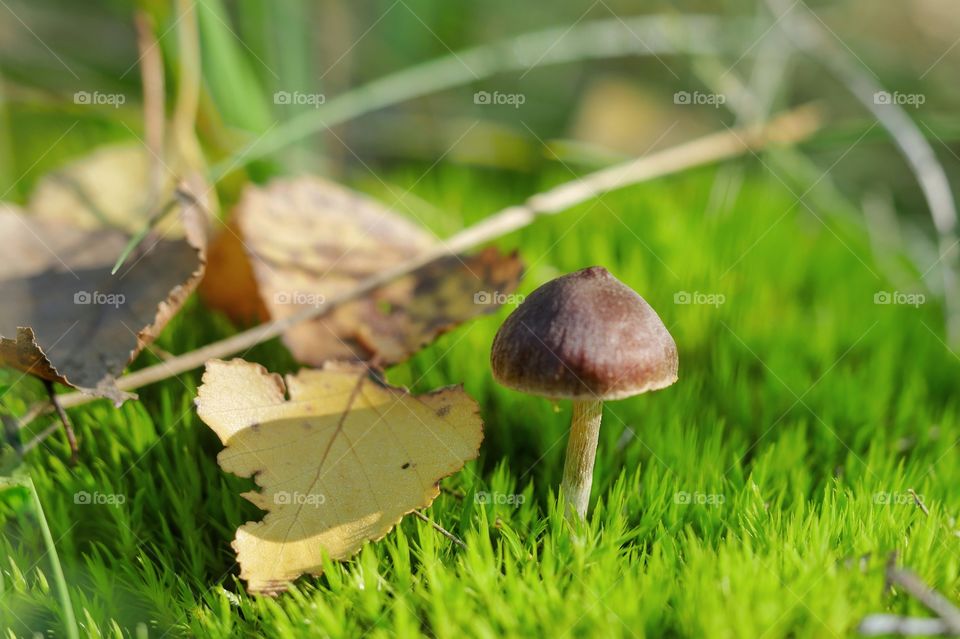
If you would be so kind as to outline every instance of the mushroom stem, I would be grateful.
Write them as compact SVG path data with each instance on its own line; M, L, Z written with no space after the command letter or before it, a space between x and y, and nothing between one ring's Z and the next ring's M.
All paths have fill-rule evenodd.
M573 412L569 439L566 454L562 485L562 491L567 503L566 515L569 521L575 521L574 512L581 520L586 517L592 485L593 472L602 416L602 400L574 400L573 405Z

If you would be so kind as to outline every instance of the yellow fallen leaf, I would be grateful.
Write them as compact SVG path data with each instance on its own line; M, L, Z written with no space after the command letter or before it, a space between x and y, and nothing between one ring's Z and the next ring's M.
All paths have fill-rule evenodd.
M238 529L233 546L250 592L276 594L303 573L320 574L324 554L337 561L355 554L364 542L384 537L408 512L428 506L439 493L438 482L477 456L482 437L482 424L476 403L459 387L448 387L418 397L370 378L365 367L357 364L329 364L322 370L304 370L283 380L258 365L238 360L212 360L208 362L196 403L200 417L215 431L226 447L217 459L224 470L242 477L253 477L261 490L243 495L268 514L259 522L249 522Z

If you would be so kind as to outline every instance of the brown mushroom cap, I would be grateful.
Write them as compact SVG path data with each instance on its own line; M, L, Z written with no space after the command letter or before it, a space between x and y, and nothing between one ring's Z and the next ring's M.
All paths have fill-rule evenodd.
M554 398L613 400L620 399L671 385L677 380L678 358L676 344L657 314L638 294L611 275L604 267L594 266L550 281L533 292L503 323L494 340L491 357L494 378L503 385L523 392Z

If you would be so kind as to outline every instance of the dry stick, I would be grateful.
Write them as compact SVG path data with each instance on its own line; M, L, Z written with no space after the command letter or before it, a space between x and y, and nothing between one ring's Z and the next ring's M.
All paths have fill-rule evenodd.
M910 488L907 491L913 499L916 505L925 515L929 516L930 514L929 510L925 504L921 496L916 493L914 489Z
M145 141L151 156L149 187L146 200L148 207L159 198L164 181L165 169L163 161L164 153L164 126L165 122L164 103L165 98L163 62L161 56L159 44L154 37L154 25L151 16L141 10L135 16L138 50L141 62Z
M798 48L819 61L835 75L888 132L914 174L925 197L938 236L944 291L947 342L953 348L960 348L960 297L957 293L960 252L957 243L958 216L949 181L931 146L917 126L894 100L878 100L876 95L891 95L867 73L860 68L856 59L841 48L836 46L832 36L823 28L818 20L810 17L811 12L802 2L791 4L789 0L765 0L768 6L778 19L777 23ZM794 12L798 4L803 7Z
M423 521L427 523L437 531L461 547L466 548L466 544L462 540L433 521L418 510L415 510L411 512Z
M78 460L78 445L76 436L69 418L60 402L58 401L53 382L45 379L43 382L50 401L59 418L67 438L71 453L70 464L75 465Z
M779 115L763 125L718 132L621 164L592 173L529 198L524 204L511 206L463 230L417 257L363 280L354 288L330 299L322 306L305 308L290 316L263 324L164 362L141 369L118 379L116 386L122 390L133 390L202 366L210 359L227 357L279 336L296 324L324 316L341 305L363 297L389 283L441 258L460 253L530 225L538 216L555 214L606 192L739 155L768 144L792 144L806 139L820 127L821 119L818 109L810 104ZM84 404L99 398L76 392L58 396L61 405L68 408ZM49 404L42 402L33 406L20 421L21 428L40 415L49 411Z
M894 634L907 636L920 635L928 636L941 635L960 635L960 611L948 600L926 584L913 571L896 568L898 553L893 551L888 558L885 570L886 593L890 595L893 585L899 585L910 595L917 599L939 616L935 618L926 618L906 617L890 614L870 614L862 620L858 628L859 632L867 636L888 635Z
M159 199L163 190L166 167L164 145L164 99L163 64L158 43L153 36L153 23L149 15L144 12L138 12L135 17L138 48L140 54L143 98L144 127L150 166L144 203L144 212L149 213ZM134 251L162 217L151 213L145 226L129 240L111 270L111 275L115 275L129 256Z
M900 586L910 595L917 599L938 616L951 635L960 635L960 610L945 597L922 581L915 573L907 569L889 567L887 577L889 583Z
M174 146L171 155L190 170L201 170L206 164L195 130L199 105L202 78L197 5L196 0L177 0L177 12L180 17L177 26L179 65L180 73L172 122L172 142Z

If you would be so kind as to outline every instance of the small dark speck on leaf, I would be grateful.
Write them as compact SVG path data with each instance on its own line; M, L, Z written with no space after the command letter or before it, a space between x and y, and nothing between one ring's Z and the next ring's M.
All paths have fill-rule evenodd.
M406 462L408 463L404 463L401 467L401 469L406 469L410 467L411 466L410 462Z
M445 417L449 412L451 408L451 406L449 405L445 405L437 409L436 413L438 417Z

